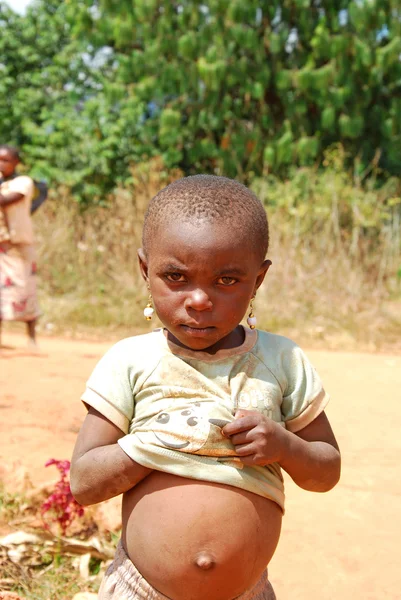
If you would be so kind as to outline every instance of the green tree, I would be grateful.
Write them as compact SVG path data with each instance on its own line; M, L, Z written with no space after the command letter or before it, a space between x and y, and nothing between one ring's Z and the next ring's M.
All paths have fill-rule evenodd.
M394 172L400 172L398 153L401 146L401 8L398 0L334 0L323 3L316 0L212 0L206 3L195 0L124 0L116 4L111 0L70 0L69 6L77 35L87 36L95 49L107 47L113 55L115 70L113 80L104 88L106 101L123 111L126 103L144 107L141 126L136 141L145 153L162 153L168 166L180 166L186 172L211 171L244 178L267 171L284 174L290 165L308 165L320 160L326 147L340 141L352 158L358 157L363 169L379 150L383 165Z
M0 26L2 34L0 38L0 136L2 140L22 146L31 141L31 125L39 125L54 106L67 100L73 103L82 91L83 85L81 80L87 75L82 58L77 51L76 44L72 44L70 38L70 28L65 16L65 7L57 0L48 0L44 2L36 2L29 8L26 16L17 15L4 3L0 1ZM73 81L73 86L67 86Z
M4 3L0 2L0 25L2 33L0 40L0 143L14 144L23 150L24 161L34 176L45 177L51 182L67 184L80 195L84 192L89 199L103 194L105 186L113 187L113 179L104 164L106 160L107 147L98 152L98 133L93 103L102 88L101 80L107 60L102 60L100 65L93 62L87 51L87 42L72 39L70 25L66 17L67 4L58 0L38 0L29 7L25 16L17 15ZM102 105L101 96L95 104Z
M253 0L168 1L157 0L36 0L24 16L16 15L0 0L0 140L22 146L26 164L51 181L68 184L79 199L86 202L103 202L115 185L130 182L130 165L160 155L168 168L178 166L187 174L198 171L220 173L246 180L268 172L285 176L293 166L319 164L327 147L340 141L349 157L363 171L375 155L386 170L400 175L401 121L401 8L398 0Z

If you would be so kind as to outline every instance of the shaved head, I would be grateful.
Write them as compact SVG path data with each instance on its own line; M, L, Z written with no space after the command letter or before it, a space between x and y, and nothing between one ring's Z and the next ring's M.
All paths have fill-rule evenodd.
M159 192L150 202L145 217L143 231L143 246L145 253L149 253L154 236L161 233L164 226L173 220L174 222L181 221L196 223L222 223L231 231L233 236L245 233L251 241L256 254L260 256L262 262L268 249L269 235L266 213L262 204L255 194L242 184L234 180L219 176L207 175L196 175L180 179L170 184Z

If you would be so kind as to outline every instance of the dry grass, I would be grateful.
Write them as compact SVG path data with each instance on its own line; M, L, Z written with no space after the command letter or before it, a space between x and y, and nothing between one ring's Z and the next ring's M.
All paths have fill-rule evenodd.
M380 186L373 176L364 184L356 177L352 178L342 170L342 159L336 154L327 156L325 172L319 173L312 169L299 169L291 181L264 180L255 182L255 190L268 207L272 232L270 253L273 263L264 289L260 294L261 324L268 329L283 331L291 337L301 338L303 344L340 349L401 350L401 181L396 179L390 179Z
M292 180L282 183L270 179L256 181L254 187L267 206L271 227L271 247L269 255L274 263L258 296L256 306L259 326L287 335L308 346L376 350L399 349L401 336L401 267L400 212L397 197L400 193L400 181L393 180L381 187L363 187L359 181L350 180L338 166L329 164L322 176L311 170L298 172ZM40 325L42 332L88 337L107 337L111 339L128 335L146 327L141 313L146 301L146 289L137 269L136 249L140 246L142 220L148 201L158 190L181 173L165 173L161 164L157 162L135 169L131 189L119 190L110 203L110 208L92 208L82 213L66 191L60 188L35 216L40 268L40 298L44 314Z
M281 244L273 236L271 252L272 266L257 299L257 307L260 325L268 330L283 333L309 347L336 349L340 350L393 351L401 351L401 302L397 294L389 291L384 284L378 285L360 265L356 264L345 254L323 254L311 253L305 248L296 248Z
M179 177L180 173L164 173L160 164L155 162L152 169L137 169L134 173L134 185L131 189L118 191L112 201L112 208L97 207L81 212L79 207L70 197L67 190L59 189L56 198L52 197L35 217L40 268L39 284L41 304L44 315L41 327L46 331L93 334L100 328L109 335L127 334L143 326L143 307L147 293L137 267L136 251L140 245L143 217L149 199L164 185L173 179Z
M5 579L15 581L14 585L10 586L10 590L28 600L72 600L75 594L82 592L91 592L96 593L99 587L99 581L87 583L89 582L80 581L77 570L70 557L60 557L58 564L50 564L48 569L42 576L40 571L36 574L26 574L14 564L8 561L1 566L0 576Z
M119 532L113 533L105 531L99 531L94 510L75 522L70 532L70 537L59 538L51 532L44 529L40 510L41 504L49 490L31 489L25 492L11 493L0 485L0 522L1 540L8 534L18 533L12 545L7 541L0 541L0 590L8 590L20 595L27 600L71 600L77 592L97 592L105 570L113 555ZM91 558L87 562L85 556L76 549L79 543L89 543L93 551ZM102 551L98 554L90 542L96 537L96 547ZM103 551L104 556L99 558Z

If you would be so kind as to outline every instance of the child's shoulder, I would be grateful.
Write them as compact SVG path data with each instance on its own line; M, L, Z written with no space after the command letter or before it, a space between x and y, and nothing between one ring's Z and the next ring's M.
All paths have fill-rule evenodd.
M329 397L324 390L322 382L314 367L307 357L304 351L292 340L284 336L258 331L258 341L255 347L255 354L266 371L260 373L260 379L264 379L265 372L273 375L281 391L280 409L287 429L294 432L302 429L312 422L324 408L328 401Z
M24 174L18 174L10 181L17 181L29 183L33 183L33 179L28 175Z
M17 175L8 182L10 187L18 186L31 187L33 188L34 184L33 180L30 176L26 175Z
M121 364L132 365L142 362L147 362L156 360L162 355L165 345L163 341L164 336L162 330L155 330L149 333L137 335L122 339L109 348L103 358L103 362L106 361L116 362Z
M291 339L281 335L268 332L262 330L258 330L258 340L256 346L257 351L268 354L268 355L273 354L276 356L283 353L291 353L300 349L298 345Z
M6 181L2 183L2 188L6 193L13 192L20 193L27 196L32 196L34 192L34 184L32 178L26 175L18 175L13 178Z
M296 342L284 336L267 332L258 329L258 339L253 352L258 358L262 362L271 370L292 370L298 364L302 364L308 361L305 353Z
M297 343L287 337L280 335L258 330L258 340L253 352L261 362L275 375L278 380L288 381L303 378L305 373L315 373L314 367L311 364L305 353Z

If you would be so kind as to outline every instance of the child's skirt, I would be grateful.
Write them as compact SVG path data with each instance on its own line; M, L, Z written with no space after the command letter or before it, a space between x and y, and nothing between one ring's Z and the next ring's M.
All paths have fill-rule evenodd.
M152 587L142 576L128 557L120 541L117 547L116 554L113 563L109 566L99 591L98 600L170 600L169 598ZM252 589L238 596L235 600L275 600L276 596L270 583L267 578L267 571L264 571L260 579Z
M2 242L0 245L0 321L31 321L36 319L40 315L40 311L37 298L36 285L36 263L35 250L33 245L18 244L13 244L9 242Z

